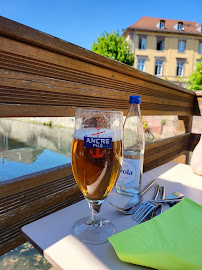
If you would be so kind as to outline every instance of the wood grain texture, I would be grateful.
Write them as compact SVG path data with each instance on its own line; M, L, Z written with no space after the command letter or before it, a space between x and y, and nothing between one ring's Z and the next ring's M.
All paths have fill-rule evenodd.
M70 43L42 32L26 26L15 22L0 16L0 35L12 39L20 41L18 42L29 44L35 47L43 48L43 49L61 54L67 56L78 59L85 62L91 63L94 65L104 67L108 69L114 70L124 74L128 74L146 81L151 81L169 88L175 89L179 91L186 92L190 94L190 91L166 81L140 71L133 68L129 66L110 59L102 56Z
M0 37L0 62L1 66L0 75L0 88L1 100L0 109L2 117L12 116L13 111L4 110L6 104L11 105L16 105L15 112L16 116L23 116L19 105L25 106L30 105L35 107L40 106L40 110L30 110L26 116L38 116L43 112L43 116L64 116L59 107L61 106L70 108L71 116L73 107L93 107L107 109L122 110L126 113L128 106L128 100L130 95L135 94L141 95L142 100L141 109L143 115L158 115L162 114L167 115L193 115L193 104L195 95L190 91L182 91L176 90L174 84L171 89L160 83L153 77L153 82L140 79L135 76L136 70L133 68L134 76L125 72L118 72L108 68L98 65L94 65L86 60L85 62L78 59L42 49L37 47L4 37ZM69 110L65 109L66 116L69 116ZM114 61L116 65L120 64Z
M18 194L18 196L15 200L7 198L8 204L4 201L1 202L1 206L2 210L0 213L1 222L1 226L7 226L12 224L18 220L22 220L27 217L45 209L60 203L64 201L69 197L73 197L80 193L75 183L71 185L64 184L58 185L62 182L58 180L59 184L57 185L53 182L47 186L47 188L43 190L43 185L37 193L34 189L27 192L23 192L22 194ZM50 188L47 193L47 189Z
M12 195L27 191L27 190L35 188L41 185L47 185L51 182L53 182L59 179L63 179L66 177L70 177L66 180L69 182L73 181L72 174L72 172L70 164L66 165L64 165L49 169L30 174L4 181L0 181L0 200Z
M25 225L36 220L52 213L70 205L78 201L83 199L83 197L80 193L63 201L62 202L38 212L35 214L29 216L19 221L17 221L11 225L4 227L0 229L0 256L21 244L26 241L21 235L21 228Z
M184 151L188 150L188 146L190 142L191 138L191 134L189 133L185 134L174 137L161 140L154 143L147 144L146 146L144 158L144 172L150 170L167 162L172 160L176 157L183 153Z
M20 234L17 235L19 236L14 237L9 240L8 240L1 245L0 248L0 256L1 256L10 251L16 248L26 242L26 239Z
M194 149L198 143L200 139L201 135L202 134L198 134L192 133L190 137L190 140L189 141L187 150L193 152Z
M179 116L178 118L179 120L183 120L185 129L185 133L191 133L192 130L193 116ZM186 156L185 163L188 164L189 164L190 159L191 157L191 153L188 151L187 150L185 154Z
M196 114L202 115L202 90L199 91L195 91L196 96L194 104L195 111L194 114L198 115Z

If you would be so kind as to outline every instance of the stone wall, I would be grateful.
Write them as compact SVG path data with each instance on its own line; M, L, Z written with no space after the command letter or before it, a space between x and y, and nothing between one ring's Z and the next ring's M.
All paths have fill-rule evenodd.
M145 122L146 120L150 131L154 136L154 137L161 138L171 137L177 135L179 135L185 133L185 131L184 124L182 120L178 120L178 116L144 116L143 119ZM200 116L194 116L193 119L192 132L201 134L202 132L202 117Z
M178 121L178 117L176 116L145 116L144 115L143 120L148 122L147 123L151 132L152 132L155 137L161 138L171 137L177 135L182 134L185 132L184 125L182 120ZM62 127L74 128L74 124L75 120L74 117L33 117L31 118L23 118L17 119L25 122L29 122L38 124L49 125L55 126ZM193 117L193 121L192 132L195 133L202 133L202 117L200 116L195 116Z
M75 123L74 117L30 117L32 118L28 117L30 118L15 118L15 120L24 121L22 122L27 122L35 124L40 124L50 126L66 127L70 128L74 128L74 121Z

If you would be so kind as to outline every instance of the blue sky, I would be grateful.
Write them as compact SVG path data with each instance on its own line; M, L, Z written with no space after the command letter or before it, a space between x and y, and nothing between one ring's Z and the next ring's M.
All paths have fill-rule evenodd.
M192 21L202 24L202 0L182 0L184 1L174 0L165 1L147 0L90 0L27 0L0 0L0 15L52 35L87 49L90 49L94 41L105 31L110 32L117 29L121 34L123 29L124 29L131 25L143 16Z

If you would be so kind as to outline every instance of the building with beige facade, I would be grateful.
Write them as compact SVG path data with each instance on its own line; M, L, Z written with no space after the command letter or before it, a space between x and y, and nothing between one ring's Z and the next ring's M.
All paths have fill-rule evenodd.
M128 42L135 57L134 67L140 70L148 73L179 84L186 82L189 76L193 71L197 67L193 64L199 62L202 55L202 27L199 23L186 21L182 21L167 19L148 17L142 17L141 19L123 31L123 35Z

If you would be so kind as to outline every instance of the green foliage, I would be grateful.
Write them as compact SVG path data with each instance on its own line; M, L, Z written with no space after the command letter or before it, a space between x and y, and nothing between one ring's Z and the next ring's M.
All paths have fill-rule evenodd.
M149 130L149 127L147 121L143 121L142 123L144 131Z
M188 77L189 79L190 86L189 84L188 89L193 90L202 90L202 56L200 59L201 61L195 64L196 66L196 70L191 73L192 74Z
M101 36L97 38L97 42L94 42L93 45L91 49L92 51L102 55L110 58L114 60L118 60L120 62L133 66L134 62L134 56L130 50L129 45L127 41L124 41L124 37L119 35L119 31L114 31L111 33L107 33L105 30L105 33L101 35Z
M186 82L182 77L178 76L176 78L177 82L183 83L187 83Z
M163 127L166 123L166 120L164 119L161 120L161 124Z

